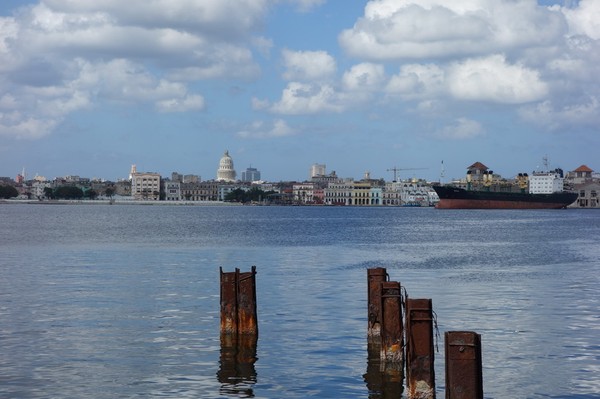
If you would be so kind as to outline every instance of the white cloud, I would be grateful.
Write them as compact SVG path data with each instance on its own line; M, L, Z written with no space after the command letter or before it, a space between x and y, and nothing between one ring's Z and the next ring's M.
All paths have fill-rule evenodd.
M278 119L271 124L267 124L262 121L255 122L250 126L248 128L237 133L238 137L246 139L258 139L279 138L289 136L296 134L295 129L290 128L284 120Z
M509 64L502 55L494 55L483 58L469 59L451 65L448 72L448 83L450 94L459 99L475 101L486 101L510 104L516 104L530 102L542 99L548 92L548 85L541 80L538 72L517 64Z
M259 99L255 97L251 98L251 103L252 109L257 110L264 110L269 108L270 104L271 103L267 100Z
M14 113L6 114L0 113L0 136L3 136L20 139L35 139L43 137L49 134L57 125L60 121L48 118L47 119L27 117L18 113Z
M339 96L333 87L329 85L308 84L296 82L290 82L282 94L282 98L276 103L271 106L270 110L275 113L288 114L311 114L323 112L339 112L344 109L339 102Z
M259 68L249 48L254 46L268 52L269 40L253 36L260 27L270 4L267 0L226 0L212 1L190 0L175 2L168 0L132 0L125 2L118 0L105 0L100 2L65 0L44 0L38 4L22 8L10 18L0 17L0 90L4 100L0 102L0 114L4 115L0 129L5 136L37 138L49 133L61 123L69 114L103 101L117 102L121 104L152 104L161 112L181 112L201 110L206 106L203 95L189 92L188 82L216 78L249 79L259 75ZM17 103L19 114L9 113Z
M535 0L517 1L503 0L373 0L366 4L364 17L358 20L352 29L344 30L339 37L340 45L351 55L373 60L394 60L479 55L491 52L503 52L526 46L550 46L560 39L567 29L564 19L560 13L538 6Z
M307 12L325 3L327 1L325 0L288 0L292 3L296 4L298 9L302 12Z
M579 103L557 104L549 100L537 104L524 107L519 112L521 117L525 120L533 124L552 130L568 130L575 126L591 128L596 129L600 122L600 99L597 97L591 97L586 100Z
M360 63L362 64L355 65L343 75L342 81L344 89L351 91L373 91L381 89L382 86L386 78L383 65L368 63Z
M446 72L442 67L434 64L407 64L402 66L400 72L392 77L387 84L386 91L393 94L399 94L406 98L418 98L435 96L445 92Z
M286 69L283 75L284 79L288 80L305 81L323 80L331 78L336 73L336 63L334 58L324 51L292 51L285 48L282 52L283 64Z
M570 33L573 34L585 35L595 40L600 40L600 2L596 0L580 0L578 7L573 9L566 7L561 7L555 6L553 9L562 11L566 17L569 24Z
M453 124L447 126L439 130L436 134L439 138L449 139L462 140L474 138L483 135L483 129L482 125L478 122L467 118L462 117L455 120Z
M184 112L196 110L200 110L204 109L205 105L205 101L203 97L199 95L187 95L183 98L175 98L164 100L158 101L156 104L157 109L161 112Z

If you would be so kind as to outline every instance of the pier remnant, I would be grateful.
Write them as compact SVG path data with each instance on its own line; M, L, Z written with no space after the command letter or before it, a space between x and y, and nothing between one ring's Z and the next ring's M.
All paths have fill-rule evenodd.
M386 268L379 267L377 268L367 269L368 291L368 340L373 342L380 343L381 327L382 316L381 307L381 283L387 281L388 279Z
M445 347L446 363L445 367L446 381L446 399L483 399L482 359L481 350L481 336L475 332L469 331L449 331L445 333Z
M256 382L256 371L254 365L257 359L256 355L258 336L257 307L256 294L256 267L252 265L251 272L242 272L237 268L232 272L224 272L220 267L220 304L221 310L220 318L221 346L220 367L216 377L222 383L221 393L229 395L236 395L243 394L247 397L254 396L252 387Z
M435 399L434 342L434 317L431 299L416 299L406 298L406 370L408 399Z
M381 282L381 310L382 316L381 339L381 358L382 362L391 364L403 371L404 359L402 311L402 306L401 287L399 282L391 281Z
M220 278L221 334L237 336L242 335L258 335L258 327L256 293L256 267L252 266L251 272L242 272L237 268L232 272L224 272L220 267Z

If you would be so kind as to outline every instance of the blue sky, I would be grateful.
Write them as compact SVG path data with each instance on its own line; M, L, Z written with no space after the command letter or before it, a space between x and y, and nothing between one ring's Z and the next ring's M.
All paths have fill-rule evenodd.
M3 0L0 4L0 176L15 177L24 167L29 178L37 174L50 178L73 175L114 180L126 178L133 163L139 171L196 174L206 180L215 178L220 156L228 149L239 175L249 165L260 170L265 181L306 180L311 164L322 163L342 177L361 178L367 170L375 178L393 179L392 167L416 170L400 171L400 176L439 180L443 160L446 179L462 177L466 167L478 160L506 178L536 169L547 155L551 166L572 170L583 164L600 171L600 80L596 69L600 62L600 2L596 0L565 1L505 0L278 0L53 0L29 1Z

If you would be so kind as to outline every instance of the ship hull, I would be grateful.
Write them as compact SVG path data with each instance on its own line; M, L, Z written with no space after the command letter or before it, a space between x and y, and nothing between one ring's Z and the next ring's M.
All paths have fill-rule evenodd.
M459 188L447 186L433 186L440 199L436 207L439 209L560 209L565 208L576 200L578 194L574 193L565 192L549 194L536 194L503 192L469 191Z

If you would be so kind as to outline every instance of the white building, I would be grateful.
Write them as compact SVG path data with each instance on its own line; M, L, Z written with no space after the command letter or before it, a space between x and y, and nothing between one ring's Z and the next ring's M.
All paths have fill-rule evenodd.
M324 164L314 164L311 166L309 179L320 176L325 176L326 174L326 165Z
M166 181L164 185L165 199L167 201L180 201L181 199L181 183L178 181Z

